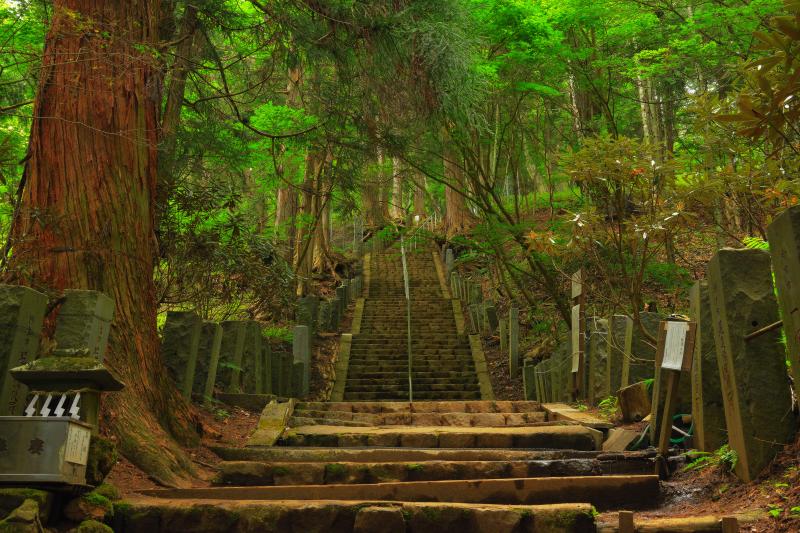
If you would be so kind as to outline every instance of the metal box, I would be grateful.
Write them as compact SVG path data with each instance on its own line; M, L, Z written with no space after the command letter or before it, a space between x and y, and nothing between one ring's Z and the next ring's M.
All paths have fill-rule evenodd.
M86 485L85 475L91 434L91 426L69 417L15 417L0 417L0 483L24 483L28 484L43 483L61 483L77 485Z

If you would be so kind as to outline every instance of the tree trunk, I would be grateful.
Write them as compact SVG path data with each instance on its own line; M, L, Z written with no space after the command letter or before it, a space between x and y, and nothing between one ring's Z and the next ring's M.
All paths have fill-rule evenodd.
M391 217L396 220L404 219L403 198L403 180L400 159L396 157L392 157L392 200L390 208Z
M297 279L297 285L296 292L297 296L305 296L309 290L315 250L314 242L316 234L315 228L318 222L318 206L317 185L324 161L324 155L317 150L312 149L307 152L305 178L303 183L300 208L301 218L300 222L297 226L295 243L294 262L294 268Z
M469 211L465 195L466 190L460 154L446 132L443 141L444 176L447 183L445 189L446 214L445 219L445 227L448 237L462 233L469 229L474 221L473 214Z
M176 56L171 69L171 77L164 111L161 123L159 165L159 179L157 191L157 212L166 210L168 200L175 186L177 133L179 126L187 76L189 72L195 33L198 25L197 16L197 8L193 5L187 4L181 23L180 41L175 50Z
M13 246L9 275L16 282L57 292L67 288L99 290L115 299L115 312L105 363L127 385L124 391L104 396L103 423L116 437L121 453L156 480L166 485L182 485L194 468L176 441L189 445L198 442L189 408L164 370L156 328L156 302L153 270L156 249L154 215L157 176L158 118L160 76L151 52L157 38L158 1L136 0L55 0L51 26L47 35L24 176L25 186L12 234Z
M426 216L425 204L426 188L426 177L424 174L418 173L417 182L414 191L414 214L420 216L421 219Z

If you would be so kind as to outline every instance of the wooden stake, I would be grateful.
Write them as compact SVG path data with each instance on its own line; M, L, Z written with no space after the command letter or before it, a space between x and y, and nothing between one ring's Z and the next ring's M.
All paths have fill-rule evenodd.
M740 531L739 526L738 519L734 517L723 517L721 521L722 529L722 533L737 533Z

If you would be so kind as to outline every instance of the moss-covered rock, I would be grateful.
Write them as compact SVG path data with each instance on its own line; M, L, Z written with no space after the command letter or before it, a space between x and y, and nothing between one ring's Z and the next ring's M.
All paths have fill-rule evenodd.
M110 500L105 496L96 492L90 492L72 500L64 507L63 512L65 517L74 522L82 522L88 520L99 520L113 515L113 506Z
M42 525L42 521L39 515L39 505L35 499L25 499L22 504L11 512L4 520L0 521L0 533L41 533L45 530Z
M52 507L53 497L52 493L46 491L28 488L2 488L0 491L0 519L4 519L27 500L32 500L37 503L39 511L43 521L47 522Z
M110 527L102 523L95 520L85 520L76 528L72 530L72 533L113 533L113 529Z
M97 486L101 485L103 481L117 461L118 456L115 444L108 439L93 434L90 443L86 473L86 480L89 485Z

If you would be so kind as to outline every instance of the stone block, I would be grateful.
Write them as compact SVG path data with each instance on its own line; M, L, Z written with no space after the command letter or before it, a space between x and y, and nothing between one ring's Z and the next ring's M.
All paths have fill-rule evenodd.
M468 307L468 314L469 334L479 334L481 329L480 324L480 307L476 304L470 304Z
M191 398L191 394L194 386L196 365L199 347L202 324L201 318L193 312L183 311L169 311L167 316L162 335L161 351L164 362L182 394L187 398Z
M782 446L793 439L796 428L786 367L786 352L781 340L781 330L774 330L748 341L743 338L753 331L779 320L778 307L773 288L770 255L767 251L750 249L737 250L725 248L717 252L708 265L709 298L729 442L738 455L736 474L746 482L751 481L770 463Z
M241 375L247 332L247 321L226 321L222 323L223 332L217 376L217 381L226 392L233 393L242 393L241 382Z
M296 390L300 390L303 396L307 395L309 390L309 373L311 361L311 341L308 326L295 326L293 334L293 359L295 364L302 363L304 369L301 381L296 384Z
M9 370L27 363L37 358L42 327L48 299L46 295L26 287L10 285L0 285L0 326L3 335L0 347L0 416L12 416L21 415L26 401L27 387L12 378Z
M445 260L446 276L450 276L454 268L454 254L452 249L448 248L445 252Z
M488 299L484 304L483 308L484 330L486 334L493 335L497 330L499 326L499 321L497 311L493 301Z
M638 422L650 414L651 410L651 397L646 385L643 381L621 388L617 393L619 407L625 423Z
M793 206L780 213L767 228L775 285L777 289L786 340L788 357L794 382L795 392L800 394L800 206Z
M281 382L280 395L286 397L292 397L294 391L293 384L293 355L290 353L283 353L280 355L281 365L281 376L280 378Z
M509 362L510 376L513 378L517 376L519 372L520 364L519 339L519 309L513 306L509 311Z
M99 363L103 360L115 307L113 299L100 292L88 290L64 290L64 301L58 313L54 338L56 346L52 355L85 356L93 356Z
M499 321L499 326L500 348L502 354L507 353L508 349L508 334L508 318L501 318Z
M353 527L353 533L371 533L379 531L386 533L405 533L406 527L402 507L398 506L393 506L389 507L364 507L358 510Z
M292 362L292 378L291 382L292 388L292 397L300 398L304 397L306 393L303 384L306 375L305 366L302 362Z
M326 299L321 299L319 303L318 312L318 320L317 320L319 331L326 332L331 332L336 329L332 327L332 302Z
M319 297L315 295L309 295L297 299L297 303L296 320L297 324L307 326L312 337L315 335L318 330L317 320L319 301Z
M336 288L336 296L338 303L340 307L339 312L341 318L345 315L349 303L347 299L347 291L345 287L341 286Z
M647 338L634 322L631 346L631 357L623 360L622 386L653 378L655 371L656 345ZM641 312L640 318L643 327L655 340L657 337L658 326L663 318L659 313Z
M608 386L608 320L597 317L587 317L586 322L588 337L587 347L588 393L587 398L590 404L595 405L607 397L610 393Z
M527 400L539 401L539 398L537 394L535 365L525 365L523 368L523 379L524 399Z
M727 435L723 400L713 333L713 326L710 308L707 281L697 281L690 291L690 318L697 324L693 364L691 373L692 395L692 417L694 428L693 444L695 448L702 451L713 452L727 442Z
M262 394L264 390L264 366L263 355L262 328L260 323L255 321L247 321L245 341L242 362L241 386L243 392L253 394Z
M614 395L622 386L623 362L631 357L631 347L633 332L633 322L630 317L623 315L612 315L608 320L609 331L607 338L607 383L606 387L610 394Z
M213 387L216 380L222 337L222 327L218 322L204 321L201 327L200 337L193 389L194 392L202 395L207 398L213 397Z
M337 296L331 302L331 331L338 331L343 315L341 302Z
M262 394L278 394L277 387L274 386L274 375L278 370L275 366L271 346L269 340L262 336L261 339L262 366Z

